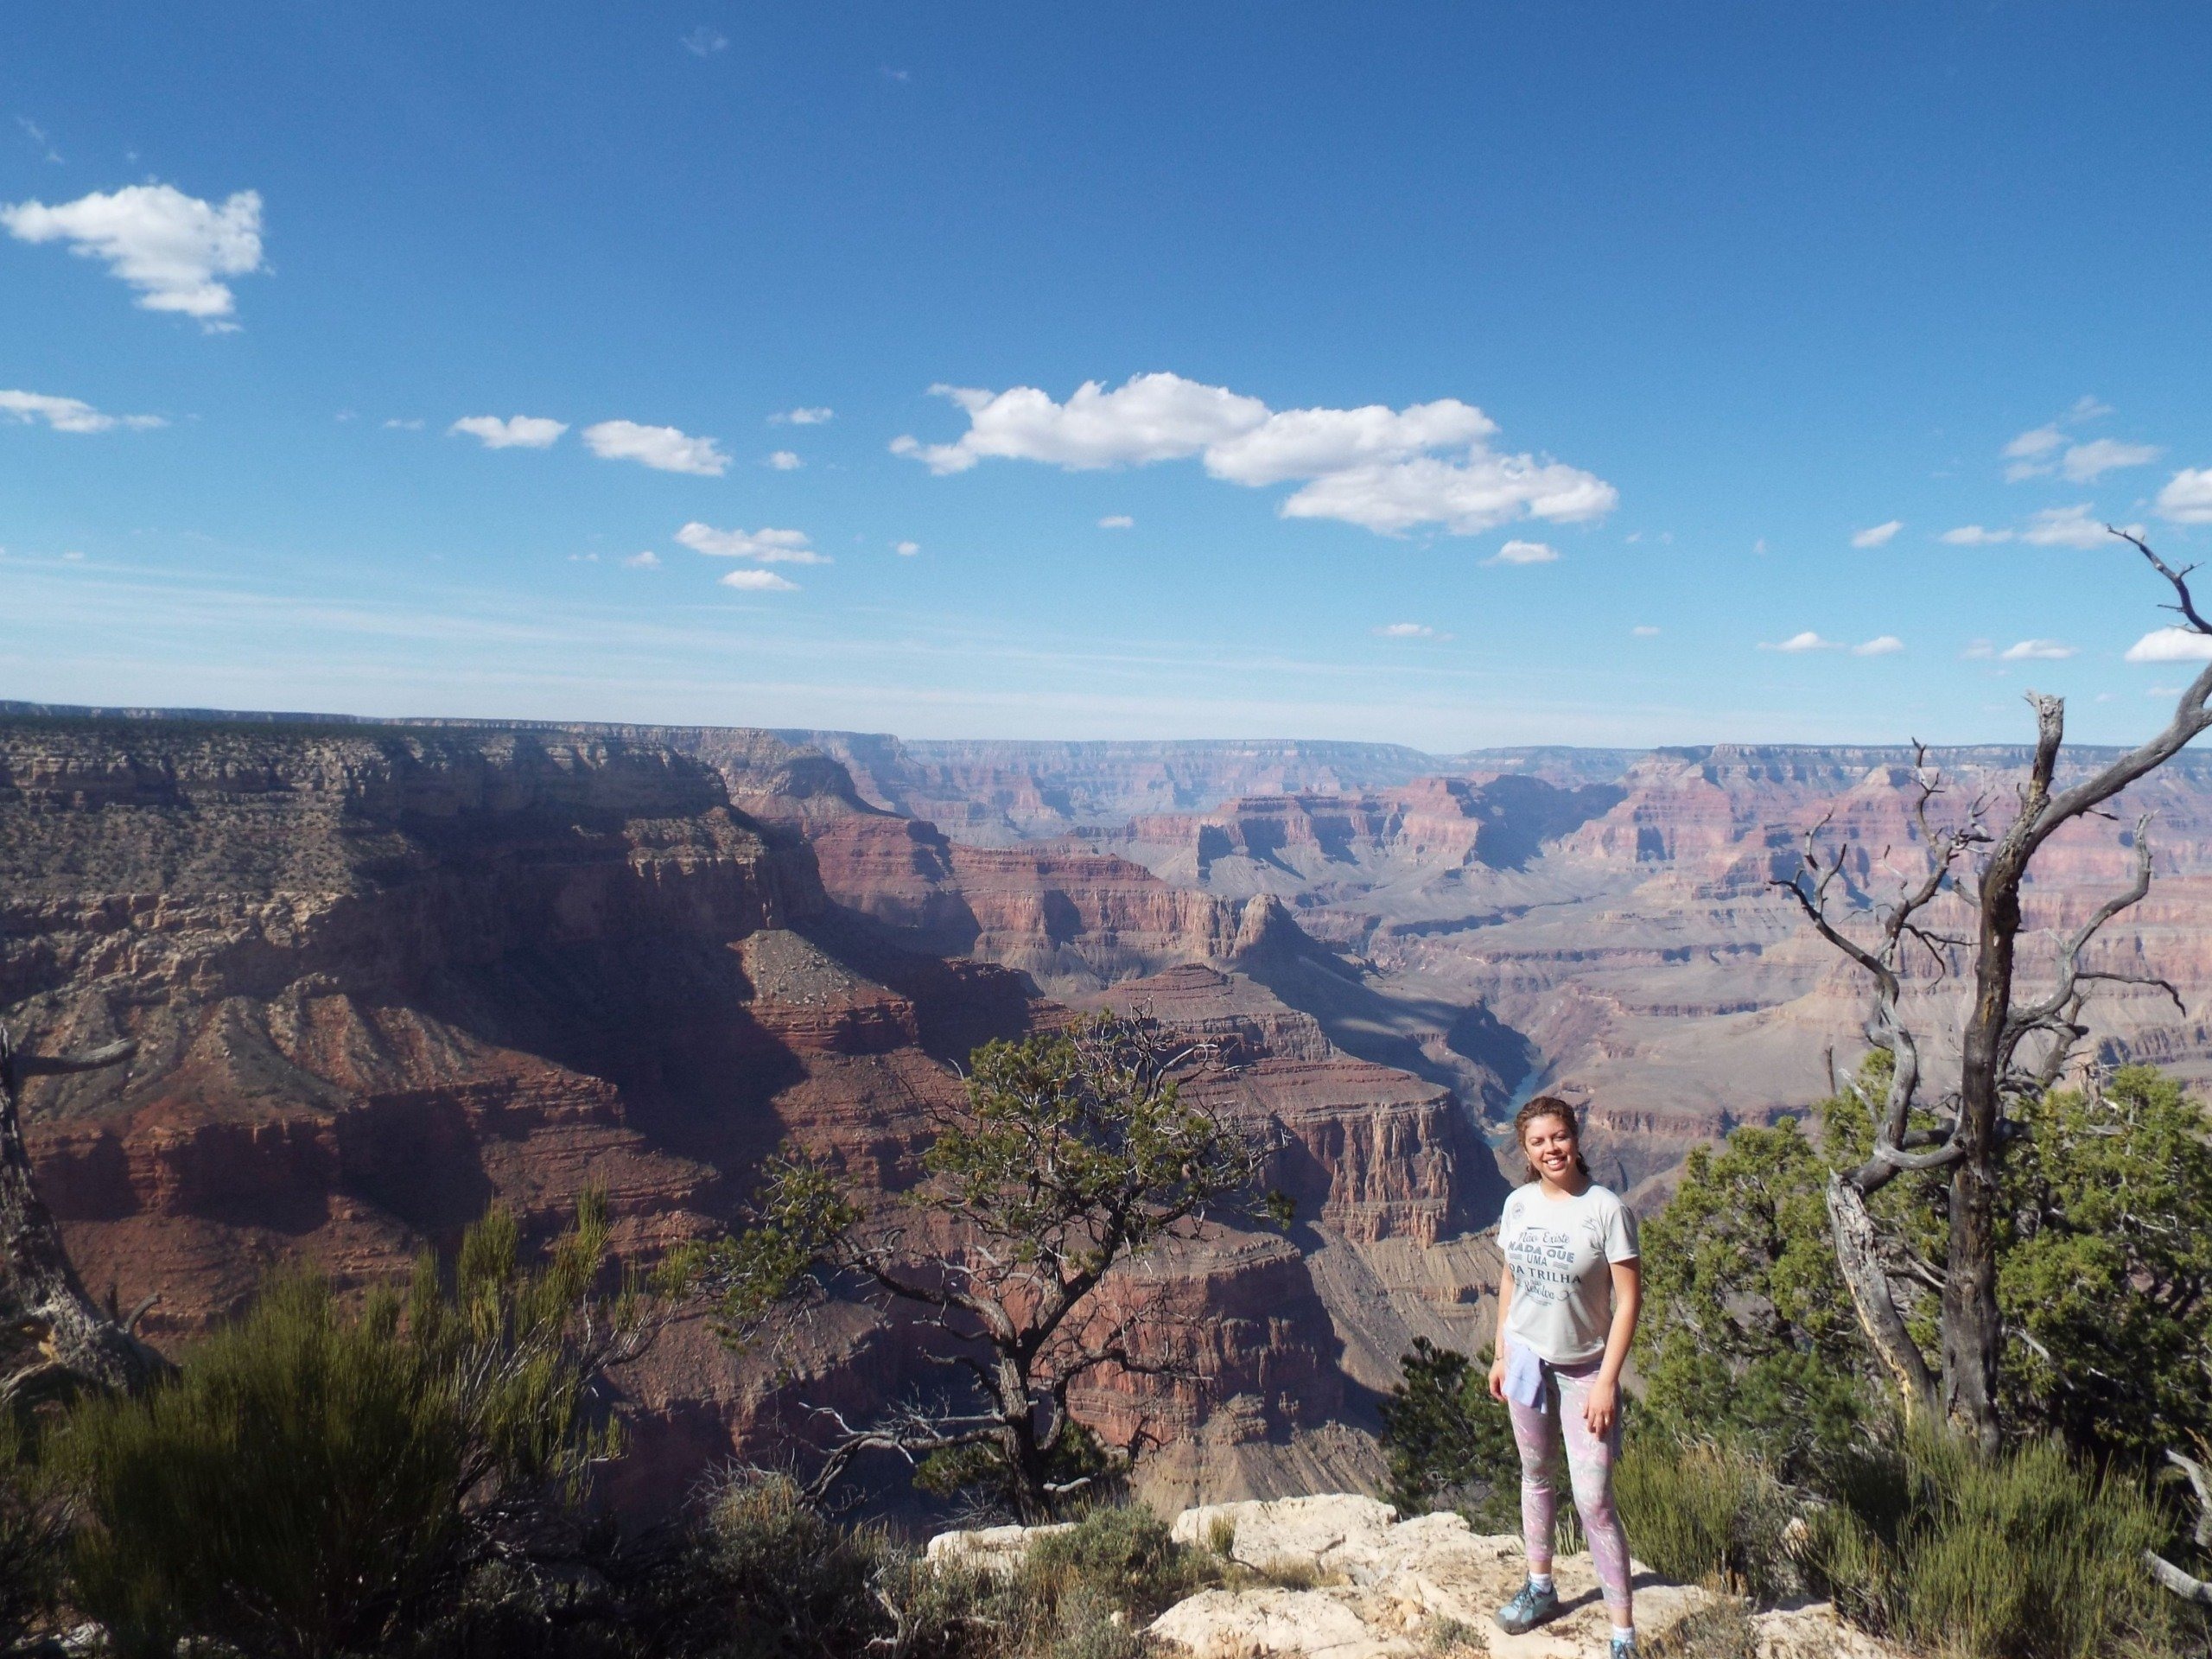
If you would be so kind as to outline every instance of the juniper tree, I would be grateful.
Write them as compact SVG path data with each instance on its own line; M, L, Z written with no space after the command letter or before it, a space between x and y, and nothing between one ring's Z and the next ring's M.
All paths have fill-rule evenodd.
M830 1297L856 1299L913 1317L950 1387L941 1398L908 1402L864 1425L823 1408L830 1441L812 1490L824 1491L863 1452L885 1452L933 1476L988 1484L1025 1521L1038 1521L1102 1472L1096 1444L1069 1411L1070 1389L1101 1368L1190 1375L1168 1351L1168 1320L1151 1300L1113 1275L1167 1239L1193 1237L1207 1217L1287 1217L1287 1201L1261 1190L1270 1137L1185 1097L1181 1081L1201 1051L1177 1041L1149 1018L1107 1014L1059 1034L988 1045L973 1054L963 1105L939 1116L916 1188L869 1206L823 1163L787 1146L766 1166L746 1230L678 1266L718 1302L721 1330L736 1344Z

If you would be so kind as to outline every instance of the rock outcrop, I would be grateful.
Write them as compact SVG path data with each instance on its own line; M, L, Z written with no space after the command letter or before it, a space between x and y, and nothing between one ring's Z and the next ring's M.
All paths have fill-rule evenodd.
M1489 1654L1496 1659L1591 1659L1605 1652L1611 1624L1586 1554L1560 1557L1554 1567L1565 1611L1553 1624L1516 1637L1497 1630L1491 1615L1521 1586L1526 1568L1519 1537L1476 1535L1459 1515L1440 1512L1401 1521L1389 1506L1353 1493L1198 1506L1182 1511L1171 1524L1175 1542L1218 1553L1245 1570L1242 1586L1204 1590L1166 1610L1147 1630L1166 1652L1192 1659L1426 1659L1426 1656ZM1745 1617L1753 1659L1898 1659L1897 1650L1842 1624L1825 1604ZM1651 1651L1675 1651L1694 1622L1734 1608L1713 1590L1668 1582L1638 1564L1635 1579L1639 1640ZM1001 1572L1014 1569L1032 1539L1054 1529L1003 1528L938 1535L927 1547L931 1562L982 1562Z

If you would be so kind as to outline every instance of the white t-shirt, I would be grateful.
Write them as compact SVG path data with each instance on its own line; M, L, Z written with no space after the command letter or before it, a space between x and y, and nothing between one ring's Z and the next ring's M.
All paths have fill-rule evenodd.
M1610 1264L1636 1259L1638 1254L1636 1217L1615 1192L1592 1182L1574 1198L1548 1198L1536 1181L1517 1187L1504 1204L1497 1231L1501 1250L1512 1274L1513 1292L1505 1335L1508 1342L1525 1347L1554 1365L1575 1366L1602 1356L1610 1330L1611 1295Z

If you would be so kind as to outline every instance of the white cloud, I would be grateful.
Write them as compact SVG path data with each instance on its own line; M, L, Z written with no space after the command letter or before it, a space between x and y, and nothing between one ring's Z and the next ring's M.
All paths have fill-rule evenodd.
M467 435L480 439L487 448L499 449L512 448L542 449L551 446L568 429L567 423L556 420L518 415L504 420L489 415L459 418L448 429L448 435Z
M385 429L422 430L425 423L422 418L404 418L392 417L383 421L382 425Z
M902 556L912 556L918 555L921 550L919 544L912 540L903 540L894 544L893 550L895 553Z
M1881 547L1891 540L1903 527L1903 521L1893 519L1882 524L1863 530L1851 536L1851 545L1855 549L1871 549Z
M626 568L652 569L659 569L663 563L657 553L650 550L646 550L625 558L621 562Z
M694 55L704 58L726 49L729 44L728 38L702 23L682 37L681 44Z
M603 459L632 460L656 470L716 477L725 474L731 460L711 438L690 436L672 427L643 425L626 420L602 421L583 429L582 436L594 454Z
M2146 633L2126 651L2124 659L2130 663L2156 663L2212 659L2212 636L2202 635L2185 627L2177 626L2159 628Z
M2176 473L2158 495L2156 505L2160 515L2173 523L2188 524L2212 523L2212 467L2184 468Z
M47 132L31 118L19 115L15 118L16 124L35 149L40 152L42 160L51 164L63 164L64 158L52 143Z
M805 463L797 453L787 450L779 450L772 453L766 458L765 464L778 471L791 471L800 469Z
M1428 639L1436 637L1436 630L1429 626L1411 622L1400 622L1376 627L1371 631L1379 637L1389 639Z
M2061 467L2063 476L2072 482L2089 481L2107 471L2147 464L2158 459L2162 451L2158 446L2127 443L2111 439L2100 439L2073 446L2067 450Z
M747 559L764 563L821 564L830 563L828 557L810 547L809 536L799 531L766 528L750 532L741 530L721 531L696 520L684 524L675 535L676 541L700 553L714 556Z
M1123 514L1116 514L1101 518L1097 522L1100 529L1119 530L1134 528L1135 521L1133 516Z
M2094 396L2084 394L2070 407L2067 418L2071 422L2079 423L2101 417L2113 412L2112 405L2102 402Z
M893 441L893 452L920 459L939 475L968 470L984 458L1029 459L1077 471L1191 457L1262 426L1270 415L1263 402L1166 373L1138 374L1111 392L1099 382L1085 382L1063 404L1033 387L1015 387L1001 393L939 385L931 388L932 394L948 397L969 415L969 430L951 444L925 445L908 435Z
M2006 445L2001 453L2003 458L2010 460L2027 459L2045 455L2063 446L2066 440L2055 423L2022 432Z
M1961 658L1967 660L1986 660L1993 658L1996 653L1993 642L1986 639L1977 639L1971 641L1960 653Z
M2001 652L2001 659L2007 661L2053 661L2069 659L2077 654L2076 648L2056 641L2038 639L2020 641Z
M814 407L802 407L771 415L768 418L771 423L807 426L828 423L834 418L834 410L825 406Z
M32 244L66 241L75 255L105 260L111 271L138 291L141 308L190 315L212 332L233 329L234 295L218 277L245 275L262 269L262 198L251 190L236 192L219 206L188 195L167 184L148 184L88 195L54 207L35 200L0 207L0 221L15 238Z
M740 569L727 572L719 580L721 585L747 592L791 592L798 590L798 585L772 571L763 569Z
M2105 545L2112 537L2093 514L2091 505L2082 504L2069 507L2045 509L2034 514L2028 528L2021 532L2021 540L2034 545L2086 549Z
M55 432L88 434L110 430L120 426L133 429L151 429L167 425L163 417L144 415L121 416L110 416L78 399L13 390L0 391L0 415L24 423L42 420Z
M2146 697L2160 697L2178 696L2185 688L2176 686L2154 686L2146 689L2145 694Z
M1791 653L1842 649L1840 643L1826 639L1815 632L1808 629L1778 643L1761 643L1759 649Z
M1885 634L1851 647L1853 654L1866 657L1885 656L1902 652L1905 648L1904 642L1897 636Z
M1647 625L1637 625L1630 629L1632 636L1637 638L1655 638L1660 636L1662 630L1657 626Z
M1942 533L1939 539L1944 543L1955 545L1974 546L1999 544L2012 540L2014 532L2008 529L1989 529L1977 524L1960 526Z
M1543 543L1513 538L1506 542L1491 559L1484 563L1521 565L1555 562L1560 556L1556 550Z
M1334 518L1389 534L1433 523L1455 534L1477 534L1527 514L1567 523L1601 516L1618 502L1614 488L1587 472L1526 454L1497 455L1485 444L1498 429L1479 409L1452 398L1407 407L1272 410L1260 399L1165 372L1135 375L1117 389L1087 381L1062 404L1033 386L999 391L934 386L969 414L969 429L952 443L927 445L909 435L893 441L893 453L918 459L940 475L966 471L985 458L1019 459L1085 470L1199 457L1212 477L1252 487L1304 481L1279 509L1283 517Z

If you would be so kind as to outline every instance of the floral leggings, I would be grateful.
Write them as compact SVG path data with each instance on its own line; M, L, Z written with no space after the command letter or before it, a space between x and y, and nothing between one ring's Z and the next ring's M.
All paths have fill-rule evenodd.
M1617 1414L1611 1430L1603 1440L1591 1434L1583 1414L1584 1403L1602 1363L1595 1360L1572 1368L1545 1367L1545 1395L1540 1408L1508 1402L1522 1469L1522 1501L1526 1556L1532 1573L1550 1572L1557 1505L1554 1471L1563 1446L1573 1495L1606 1603L1622 1624L1630 1622L1622 1614L1632 1605L1630 1560L1626 1540L1613 1503L1612 1475L1619 1445L1620 1421Z

